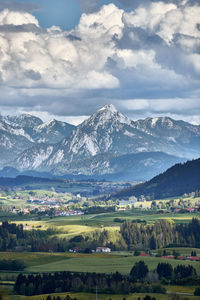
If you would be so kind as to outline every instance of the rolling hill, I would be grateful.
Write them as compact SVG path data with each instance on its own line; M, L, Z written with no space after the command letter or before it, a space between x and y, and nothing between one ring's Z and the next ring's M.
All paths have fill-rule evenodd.
M188 193L193 192L200 189L200 158L195 160L194 160L181 164L177 164L173 166L163 173L146 182L127 189L122 190L112 196L118 198L123 198L133 196L137 197L142 195L151 197L151 199L159 199L178 196L182 196L184 193Z

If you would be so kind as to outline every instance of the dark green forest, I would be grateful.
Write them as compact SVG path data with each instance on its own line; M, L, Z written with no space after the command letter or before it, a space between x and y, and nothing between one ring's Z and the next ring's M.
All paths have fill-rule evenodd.
M134 196L138 197L142 195L147 196L152 200L157 199L162 199L170 197L180 196L185 193L189 193L194 192L200 190L200 158L195 160L194 160L181 164L177 164L170 168L165 172L142 184L136 185L136 186L125 189L118 192L113 195L114 198L120 198Z
M174 245L179 246L196 247L200 247L200 220L193 218L191 223L185 224L173 224L167 220L160 220L154 223L156 224L150 226L146 226L141 223L132 223L128 221L121 224L120 232L127 245L129 249L133 248L135 245L139 249L156 249Z

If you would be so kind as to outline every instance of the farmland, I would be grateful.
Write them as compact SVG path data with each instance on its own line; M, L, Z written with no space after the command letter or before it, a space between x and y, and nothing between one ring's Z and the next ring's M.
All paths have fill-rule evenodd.
M47 232L49 228L53 232L45 237L52 241L65 241L63 251L59 253L54 250L44 250L47 252L30 252L30 246L28 245L18 253L14 250L6 252L0 252L1 259L23 261L25 265L24 274L32 274L62 272L62 271L98 273L113 274L117 272L125 276L129 274L132 267L141 260L146 264L151 273L157 268L158 263L169 263L174 268L178 265L186 266L191 265L196 269L198 276L200 276L200 264L196 261L192 261L176 259L166 259L161 257L164 252L168 255L174 253L178 253L184 257L190 256L192 251L198 256L200 256L200 249L191 247L165 248L151 250L151 255L143 257L134 255L134 247L128 248L132 250L115 251L121 247L117 243L121 234L120 228L125 220L132 224L137 223L150 228L162 220L166 220L173 226L180 224L190 224L193 218L199 218L200 215L198 211L190 212L186 210L182 213L171 208L180 207L180 198L153 201L157 208L152 208L152 201L137 202L133 207L126 207L126 209L121 209L120 205L111 201L110 203L99 202L99 208L112 207L111 211L100 212L92 213L87 211L91 207L95 207L98 203L98 199L94 197L87 199L84 197L79 198L70 192L61 194L51 190L44 190L39 190L12 192L0 197L0 201L3 205L3 209L0 213L0 221L8 220L11 223L15 223L17 227L22 223L26 236L30 237L33 229L38 235L38 242L40 239L40 234ZM69 209L79 209L84 211L84 215L55 216L47 213L41 214L30 213L26 214L21 213L15 214L11 213L9 207L16 206L29 209L36 206L29 202L26 202L32 198L42 201L58 201L54 206L60 205L62 208L64 204L71 206ZM107 239L103 242L113 243L117 248L110 253L69 253L69 247L74 247L73 238L81 237L84 242L76 244L84 249L89 246L94 252L97 246L102 246L101 239L93 241L94 237L97 237L99 233L105 234L107 231ZM20 271L0 271L1 286L5 288L10 295L4 296L5 300L12 299L12 285ZM198 299L192 296L195 286L175 286L171 285L171 292L189 293L191 299ZM86 293L67 293L79 300L87 300L94 299L94 295ZM107 299L122 300L124 295L106 295L100 294L98 299L103 300ZM41 300L45 297L41 295L29 297L16 294L15 299L20 300L26 299ZM195 198L189 197L184 200L184 204L194 206L199 202L200 198ZM139 294L136 295L130 294L126 296L126 300L134 300L143 295ZM155 298L166 300L171 298L167 295L158 295ZM161 204L168 208L162 211L158 208ZM64 294L57 294L64 298ZM54 244L50 242L50 247ZM10 285L4 286L5 283Z
M167 260L162 258L156 257L136 257L130 252L114 252L110 254L96 253L92 254L70 253L9 253L11 252L3 253L1 251L0 256L6 259L15 259L24 260L26 267L25 272L46 272L65 271L84 272L113 273L117 271L123 274L128 274L133 265L137 262L141 260L145 261L151 271L153 271L157 266L158 262L166 262L170 263L174 267L178 265L178 264L189 265L189 264L195 267L200 275L199 262L194 262L179 260ZM190 253L191 249L184 248L183 253ZM200 249L196 249L198 255L200 253Z
M146 296L146 294L140 294L120 295L113 295L99 294L98 297L99 300L108 300L112 299L113 300L124 300L122 299L131 300L138 300L138 297L142 297L141 298ZM75 297L79 300L94 300L95 298L94 294L84 293L61 293L57 294L53 294L52 296L59 296L64 298L67 295L71 296L72 298ZM34 296L30 297L24 296L16 296L15 300L28 300L26 299L33 300L43 300L46 295L41 295L39 296ZM173 298L169 295L157 294L149 294L157 299L162 300L169 300ZM183 299L198 300L198 297L195 297L190 295L189 298L185 296L183 298L179 297L179 299ZM5 300L9 299L11 298L5 298Z

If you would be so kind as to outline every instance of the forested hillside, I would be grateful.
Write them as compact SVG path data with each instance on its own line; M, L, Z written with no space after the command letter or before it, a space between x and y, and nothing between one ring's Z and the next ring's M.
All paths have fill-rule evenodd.
M170 168L165 172L142 184L137 185L123 190L119 192L114 195L115 198L120 198L134 196L138 197L142 195L147 196L152 200L155 199L160 199L169 197L180 196L185 193L189 193L200 189L200 158L195 160L189 161L183 164L177 164Z

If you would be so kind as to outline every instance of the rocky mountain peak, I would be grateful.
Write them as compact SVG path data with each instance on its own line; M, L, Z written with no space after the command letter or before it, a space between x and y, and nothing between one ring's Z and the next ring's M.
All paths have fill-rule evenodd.
M113 104L106 104L105 106L98 110L99 111L104 112L102 111L107 111L108 112L109 111L111 113L117 113L118 112L116 108Z
M13 127L22 127L33 128L34 126L38 126L44 123L43 122L40 118L39 118L35 116L28 114L20 114L22 115L12 116L9 115L5 117L2 117L5 122L9 124Z
M115 126L122 124L125 124L130 125L132 121L127 117L125 116L115 108L115 106L111 104L108 104L106 105L97 111L88 119L83 122L80 126L81 127L89 126L94 128L95 130L99 127L104 127L108 125L108 124L112 124Z

